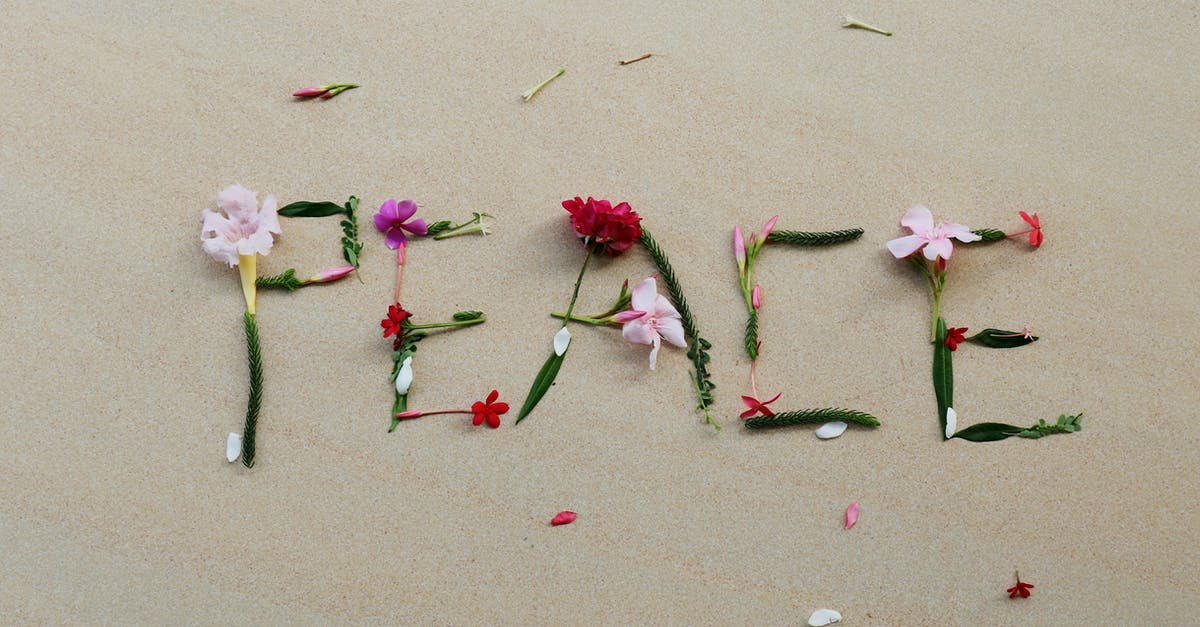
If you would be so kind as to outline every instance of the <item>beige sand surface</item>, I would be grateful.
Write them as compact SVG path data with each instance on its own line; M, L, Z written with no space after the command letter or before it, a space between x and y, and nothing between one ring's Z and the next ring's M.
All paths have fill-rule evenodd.
M0 450L0 623L552 623L799 624L818 606L840 609L849 624L1193 624L1200 599L1196 405L1200 291L1195 255L1200 134L1200 6L1196 3L853 3L529 2L475 5L445 3L15 2L0 3L0 188L4 261ZM672 256L712 350L720 435L694 414L683 351L664 349L656 373L615 331L581 328L555 388L521 426L476 430L461 416L426 418L387 433L389 355L377 325L390 298L393 261L366 219L387 196L418 198L427 217L457 218L482 209L498 216L492 237L413 245L404 302L428 321L468 307L487 311L487 325L426 341L418 358L414 407L470 403L495 387L517 405L542 361L582 257L558 202L577 193L630 201ZM237 275L200 253L198 215L231 182L290 200L363 197L363 280L258 300L268 382L254 470L223 461L225 433L240 430L247 388ZM956 394L961 424L997 420L1025 423L1083 410L1085 430L1076 435L985 444L940 440L929 377L928 296L919 279L883 251L901 213L916 202L968 225L1017 229L1017 210L1041 213L1048 241L1037 253L1013 242L956 253L945 308L953 323L975 327L1032 324L1044 340L1021 350L958 352ZM736 423L747 370L729 235L734 222L754 227L778 212L782 229L865 228L861 241L828 250L767 250L760 273L766 292L761 379L787 409L843 404L877 414L884 426L822 443L807 428L750 434ZM334 221L291 221L261 269L314 271L339 261ZM588 272L580 310L603 310L621 280L653 271L639 251ZM332 80L364 85L327 102L292 102L290 90ZM844 12L895 30L892 38L838 27ZM518 94L561 66L568 72L529 104ZM1015 568L1037 587L1028 601L1007 599ZM844 532L841 511L854 499L863 507L857 528ZM546 525L563 508L580 512L573 526ZM615 62L647 52L656 56L625 68Z

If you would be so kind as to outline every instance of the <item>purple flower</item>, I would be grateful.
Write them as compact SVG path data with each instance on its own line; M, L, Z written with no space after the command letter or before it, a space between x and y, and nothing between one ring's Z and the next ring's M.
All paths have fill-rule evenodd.
M417 210L417 205L414 201L406 199L398 202L393 197L384 202L374 217L374 222L377 229L385 234L385 244L392 249L396 249L407 242L406 230L414 235L424 236L427 232L427 226L423 219L415 219L409 220Z

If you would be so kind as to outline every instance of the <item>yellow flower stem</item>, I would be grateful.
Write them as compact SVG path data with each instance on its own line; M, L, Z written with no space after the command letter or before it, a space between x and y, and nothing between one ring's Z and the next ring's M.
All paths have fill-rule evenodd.
M256 315L256 262L257 254L251 254L249 255L239 255L239 270L248 313L252 315Z

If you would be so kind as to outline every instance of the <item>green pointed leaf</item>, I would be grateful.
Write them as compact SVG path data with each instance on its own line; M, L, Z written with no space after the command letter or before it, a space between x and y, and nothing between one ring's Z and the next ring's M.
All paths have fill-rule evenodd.
M939 317L937 321L937 328L932 370L934 387L938 406L938 411L942 437L946 439L947 408L952 407L953 403L953 389L952 352L945 342L947 335L947 327L943 318Z
M449 229L454 224L449 220L440 220L442 221L437 221L427 226L427 236L433 236Z
M1002 240L1006 238L1006 234L1002 230L987 228L973 230L972 233L980 236L983 242L993 242Z
M966 341L992 348L1012 348L1026 345L1038 340L1038 336L1033 336L1027 339L1022 332L1018 332L988 328L970 337L966 338Z
M564 350L563 354L559 355L552 352L538 373L524 402L517 417L516 424L520 423L535 407L553 383L568 351Z
M475 320L483 318L484 316L483 312L475 310L470 310L468 311L464 311L456 312L452 317L454 321L464 321Z
M975 442L986 442L1002 440L1021 433L1023 428L1003 423L991 422L986 422L970 426L955 433L952 437Z
M289 204L278 210L278 214L287 217L323 217L343 213L343 208L339 205L335 203L326 201L320 202L300 201Z
M396 393L392 413L392 419L390 428L388 430L389 433L393 432L401 420L395 416L397 414L407 410L407 395L401 395Z

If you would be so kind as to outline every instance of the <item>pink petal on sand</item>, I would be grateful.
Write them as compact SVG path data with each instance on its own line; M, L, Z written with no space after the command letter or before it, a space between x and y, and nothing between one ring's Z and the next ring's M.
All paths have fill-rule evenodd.
M571 511L562 511L553 517L551 521L551 526L556 526L569 524L575 521L577 514Z
M848 506L845 513L845 529L849 529L854 526L859 516L860 509L856 500Z

